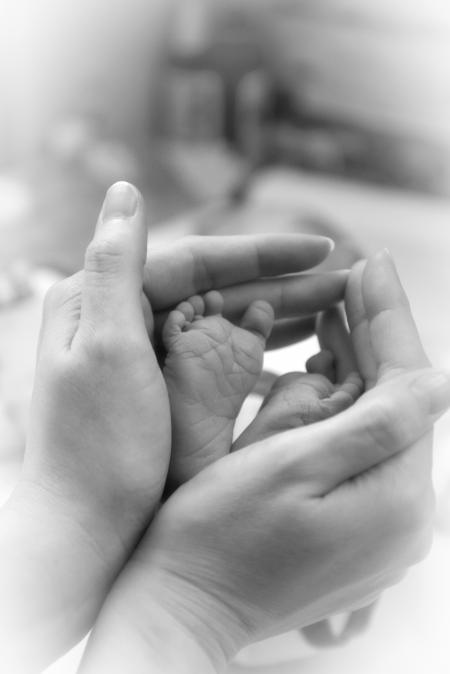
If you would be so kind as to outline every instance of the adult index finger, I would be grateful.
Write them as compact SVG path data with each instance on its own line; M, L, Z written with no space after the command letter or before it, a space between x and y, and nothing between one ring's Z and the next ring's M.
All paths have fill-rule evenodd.
M227 288L221 291L224 299L224 315L232 320L240 317L252 301L259 300L264 300L271 304L277 319L298 318L313 315L330 307L341 301L344 295L349 272L341 269L340 271L328 272L317 274L302 274L274 279L263 279Z
M223 315L232 322L238 322L250 304L257 300L264 300L271 304L276 316L275 326L267 345L268 349L280 348L302 340L314 334L314 315L341 301L343 297L348 276L348 271L341 271L283 277L272 279L263 279L226 288L221 291L224 300ZM168 310L155 313L156 332L160 333L168 314Z
M144 276L144 289L155 310L166 310L190 296L208 291L213 289L217 290L266 277L282 275L304 271L315 267L326 258L333 248L333 242L326 237L297 234L272 234L268 235L212 237L193 236L181 239L170 246L159 250L149 250Z

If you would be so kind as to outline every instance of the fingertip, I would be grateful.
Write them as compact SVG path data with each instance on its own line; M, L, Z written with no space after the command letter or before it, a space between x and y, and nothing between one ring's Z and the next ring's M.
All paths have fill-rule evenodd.
M146 218L145 202L139 190L132 184L124 181L120 181L112 185L107 192L96 224L94 237L92 243L101 242L106 243L110 246L117 246L118 253L125 254L128 250L132 250L135 257L140 263L144 263L147 257L148 233Z
M352 267L350 271L349 278L349 282L355 283L361 280L365 269L368 263L368 259L361 259L355 263Z
M99 218L100 224L106 221L116 219L123 219L132 218L137 212L142 198L138 189L132 184L125 181L120 181L115 183L107 190Z
M324 376L334 383L335 379L335 361L333 355L330 351L325 349L309 358L306 363L306 371L311 374L318 374Z
M336 246L335 242L332 238L328 237L323 237L323 240L324 244L328 249L328 254L330 254L335 250Z
M376 253L373 257L377 260L382 262L392 267L395 267L395 265L393 257L391 251L386 247Z
M409 303L393 259L386 248L376 254L368 260L363 270L362 277L362 289L365 308L369 317L377 313L380 309L389 308L405 305L409 305Z
M447 412L450 407L450 373L439 370L430 369L422 373L409 384L411 390L418 401L430 416L439 416Z

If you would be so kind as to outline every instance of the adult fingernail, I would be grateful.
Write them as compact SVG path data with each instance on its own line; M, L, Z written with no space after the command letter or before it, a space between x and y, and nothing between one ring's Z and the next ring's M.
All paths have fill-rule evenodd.
M375 255L375 258L386 265L398 276L398 274L395 261L392 254L388 248L384 248Z
M442 371L432 370L421 375L409 385L415 395L426 404L430 415L435 415L443 413L450 408L450 375Z
M369 259L363 258L354 263L351 269L351 271L355 272L362 273L366 266L367 266L368 260Z
M376 254L375 259L383 265L384 265L384 270L394 278L398 284L402 285L395 261L389 249L385 248Z
M138 195L137 191L130 183L124 182L118 182L110 187L106 195L102 210L101 219L104 221L123 218L130 218L135 215L138 207Z
M329 253L333 252L336 246L335 241L332 239L328 237L323 237L323 238L327 243L329 247Z

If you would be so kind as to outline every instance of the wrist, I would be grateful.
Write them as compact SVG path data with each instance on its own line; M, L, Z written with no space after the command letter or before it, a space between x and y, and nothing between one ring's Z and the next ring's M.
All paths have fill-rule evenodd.
M133 585L143 591L142 596L153 610L168 615L178 626L178 630L184 633L208 659L212 664L214 672L222 672L241 649L248 645L252 638L251 629L241 617L246 615L246 611L241 612L234 607L235 602L226 592L226 582L219 581L208 569L208 564L198 556L194 569L188 556L183 558L168 550L160 549L158 545L158 530L156 526L151 528L150 535L135 553L130 568Z
M139 550L129 563L114 587L99 617L79 674L94 674L99 671L106 671L110 674L120 674L124 671L132 673L150 670L156 674L220 674L225 671L230 661L246 643L240 641L235 624L228 618L226 609L215 600L183 579L182 575L168 573L157 567L157 561L147 553L141 561Z
M90 640L78 674L95 674L106 671L110 674L122 674L125 670L131 674L143 671L150 671L155 674L221 674L226 665L212 657L202 643L200 634L194 633L158 600L145 594L145 605L142 599L140 583L135 596L127 591L127 601L124 601L123 584L120 580L118 586L119 595L113 590L100 615Z
M13 665L10 671L27 672L40 671L76 644L91 628L110 587L124 562L122 547L117 543L102 541L96 540L85 529L82 521L76 519L67 504L54 494L27 483L20 483L0 513L0 538L2 545L0 564L0 632L8 647L7 656Z
M63 554L71 555L73 565L85 556L91 561L91 568L101 567L102 575L109 578L116 575L125 562L135 543L135 539L127 546L115 527L99 512L93 509L88 499L84 495L65 492L64 487L54 489L40 482L24 479L18 483L4 509L5 520L14 520L23 541L36 551L36 556L41 555L51 561L52 555L57 552L57 559L61 562ZM90 570L79 568L80 575L86 573ZM63 570L61 563L57 565Z

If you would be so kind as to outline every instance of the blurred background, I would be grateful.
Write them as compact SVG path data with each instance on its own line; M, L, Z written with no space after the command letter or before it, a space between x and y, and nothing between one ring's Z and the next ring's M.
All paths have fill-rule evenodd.
M328 265L348 268L357 258L388 246L396 259L430 357L436 365L450 368L450 320L447 315L450 286L450 6L443 0L182 0L0 0L0 499L5 499L16 480L24 447L42 298L50 283L79 269L107 186L119 178L135 182L146 197L151 245L158 246L184 235L285 231L314 232L334 237L338 245ZM446 624L450 616L450 583L445 572L450 555L450 459L446 455L450 426L445 420L437 429L436 474L438 505L436 545L430 558L384 598L364 636L337 650L320 651L302 642L297 633L257 647L242 656L236 671L330 673L401 674L448 671ZM280 372L296 368L314 344L268 355L267 366ZM76 653L51 671L72 672Z

